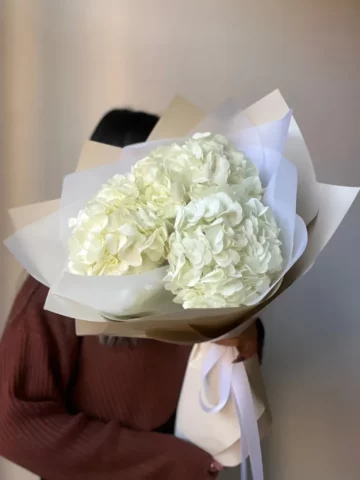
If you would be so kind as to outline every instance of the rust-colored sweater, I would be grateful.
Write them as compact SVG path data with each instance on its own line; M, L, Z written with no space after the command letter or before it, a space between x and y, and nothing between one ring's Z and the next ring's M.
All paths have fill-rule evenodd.
M167 421L175 411L189 352L189 348L150 341L142 341L136 348L124 345L112 346L101 345L98 338L88 337L80 338L75 335L74 321L42 310L48 290L30 277L25 284L16 300L0 345L0 455L49 480L204 480L209 478L210 456L196 447L170 435L152 432Z

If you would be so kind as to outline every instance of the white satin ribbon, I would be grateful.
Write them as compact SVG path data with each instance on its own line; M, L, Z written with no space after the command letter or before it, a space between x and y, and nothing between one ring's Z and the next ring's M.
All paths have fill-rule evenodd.
M231 394L233 394L235 402L240 426L241 436L240 440L242 461L241 466L241 480L247 480L247 464L246 459L249 456L253 480L264 480L262 457L259 433L251 389L244 363L233 363L237 355L236 349L212 344L205 359L202 374L202 383L203 387L199 396L200 402L202 409L208 413L216 413L221 411L229 400ZM219 383L219 399L217 403L213 404L209 401L210 395L210 375L215 367L218 367ZM204 400L205 395L206 403Z

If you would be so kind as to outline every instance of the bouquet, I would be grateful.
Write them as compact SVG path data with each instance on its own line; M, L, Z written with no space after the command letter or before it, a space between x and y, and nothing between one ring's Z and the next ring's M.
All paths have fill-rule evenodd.
M253 359L241 364L233 364L236 353L232 349L215 345L213 341L237 335L248 327L255 315L309 269L340 223L358 192L357 188L339 187L317 183L311 160L298 126L280 93L276 91L245 110L241 111L235 101L228 101L208 117L183 99L177 98L162 118L149 141L122 150L88 141L81 154L78 171L64 178L61 200L11 210L16 232L5 244L30 274L50 287L45 309L76 319L77 333L83 335L105 334L148 338L177 343L196 343L190 358L179 403L176 430L177 435L197 444L226 466L241 464L245 475L246 462L241 461L249 455L254 480L263 479L260 439L270 418L257 362ZM196 414L196 424L190 420Z

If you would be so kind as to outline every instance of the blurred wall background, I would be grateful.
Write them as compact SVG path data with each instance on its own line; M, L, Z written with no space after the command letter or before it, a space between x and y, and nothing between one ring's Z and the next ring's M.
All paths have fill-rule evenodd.
M5 213L7 207L58 197L62 176L74 169L81 146L103 114L111 108L126 105L161 113L175 93L180 93L207 109L214 107L226 96L237 94L246 106L278 86L294 110L313 156L320 181L353 185L360 183L360 96L360 6L356 0L302 0L181 0L106 0L0 0L1 41L0 110L0 206L1 238L10 230ZM264 373L274 416L272 434L264 443L266 480L331 480L339 478L354 480L359 478L358 448L360 427L360 378L358 372L360 361L359 283L360 205L359 199L313 270L264 314L268 334ZM0 320L2 325L14 294L14 285L19 269L0 246L1 273ZM5 480L35 478L0 459L0 478ZM236 471L225 474L224 479L239 478Z

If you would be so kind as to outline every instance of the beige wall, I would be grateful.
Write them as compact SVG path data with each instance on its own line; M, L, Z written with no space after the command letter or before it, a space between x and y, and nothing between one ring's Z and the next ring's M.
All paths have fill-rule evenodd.
M360 184L359 139L360 109L359 6L357 0L303 0L105 0L2 0L0 12L3 56L1 72L1 129L0 224L5 233L5 207L58 196L63 174L73 169L81 145L103 113L114 106L128 105L160 112L177 91L205 108L212 108L227 95L238 94L245 105L278 86L293 107L309 144L320 179L328 182ZM264 314L268 333L265 375L275 420L271 435L265 444L266 480L330 480L340 478L355 480L359 478L357 455L358 446L360 383L357 367L360 362L360 334L358 285L360 228L359 222L360 204L359 200L312 272ZM0 301L2 320L9 305L13 289L9 287L17 273L16 267L1 247L0 260L7 279L2 289ZM3 460L0 464L0 478L21 480L21 474ZM238 479L238 471L227 476Z

